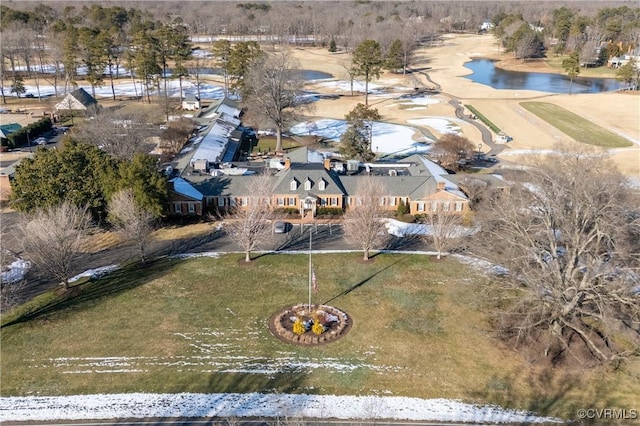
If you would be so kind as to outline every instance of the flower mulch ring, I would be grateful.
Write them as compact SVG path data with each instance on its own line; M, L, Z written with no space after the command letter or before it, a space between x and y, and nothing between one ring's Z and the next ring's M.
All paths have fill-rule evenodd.
M269 322L269 329L273 335L286 342L306 346L322 345L337 340L346 334L351 328L352 320L346 313L334 307L325 305L316 305L301 304L293 306L288 306L277 312L272 316Z

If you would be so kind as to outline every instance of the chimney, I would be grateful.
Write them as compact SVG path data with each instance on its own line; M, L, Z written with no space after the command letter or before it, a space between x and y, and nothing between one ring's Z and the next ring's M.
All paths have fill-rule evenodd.
M285 158L284 170L286 170L290 169L291 165L291 161L289 157Z
M437 181L436 187L437 191L441 191L445 190L445 182L443 181Z
M323 162L324 167L326 170L330 170L331 166L331 159L329 158L325 158Z

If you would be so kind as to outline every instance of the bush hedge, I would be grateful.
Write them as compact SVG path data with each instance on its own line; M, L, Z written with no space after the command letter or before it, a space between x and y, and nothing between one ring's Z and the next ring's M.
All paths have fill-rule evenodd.
M52 130L52 123L49 117L45 117L24 127L19 130L8 135L6 145L10 148L14 148L26 145L32 140L33 140Z
M493 123L487 118L478 111L477 109L470 105L465 105L466 108L470 111L479 119L492 130L497 134L501 132L501 130Z

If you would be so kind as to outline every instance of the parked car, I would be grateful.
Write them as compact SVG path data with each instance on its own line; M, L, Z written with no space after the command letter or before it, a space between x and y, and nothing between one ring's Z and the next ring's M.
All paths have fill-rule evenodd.
M276 234L282 233L286 233L287 231L287 222L281 221L276 221L274 224L274 233L278 233Z
M46 145L48 142L49 141L45 138L43 137L39 137L33 141L37 145Z

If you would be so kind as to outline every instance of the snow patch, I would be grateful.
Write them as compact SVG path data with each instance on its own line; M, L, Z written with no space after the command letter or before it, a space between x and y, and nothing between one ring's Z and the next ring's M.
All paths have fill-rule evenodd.
M136 418L229 417L296 417L352 419L373 419L380 418L400 420L422 420L481 423L542 423L546 422L561 423L560 419L548 417L539 417L527 411L505 409L490 405L482 406L449 399L424 399L405 397L375 396L344 396L328 395L239 393L211 394L182 393L176 394L160 394L133 393L127 394L74 395L70 396L8 397L0 398L0 421L31 421Z

